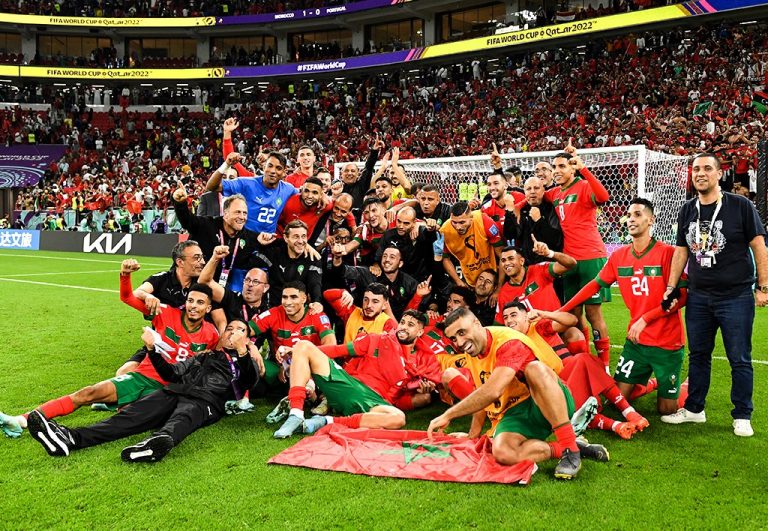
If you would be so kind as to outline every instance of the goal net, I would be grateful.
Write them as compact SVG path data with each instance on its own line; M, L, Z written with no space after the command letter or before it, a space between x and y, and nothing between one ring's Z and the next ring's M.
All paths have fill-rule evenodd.
M586 165L608 190L611 199L598 210L598 226L605 242L608 246L627 243L629 239L624 218L631 200L637 196L649 199L654 203L656 213L655 238L674 244L676 229L677 212L685 200L688 158L649 150L642 145L579 150L579 154ZM402 160L400 163L411 181L438 185L442 201L448 203L485 196L487 192L485 184L486 177L492 172L489 156L463 157ZM523 181L534 174L535 165L542 161L550 162L559 151L506 154L502 155L505 170L515 165L522 171ZM335 172L337 179L344 164L335 164Z

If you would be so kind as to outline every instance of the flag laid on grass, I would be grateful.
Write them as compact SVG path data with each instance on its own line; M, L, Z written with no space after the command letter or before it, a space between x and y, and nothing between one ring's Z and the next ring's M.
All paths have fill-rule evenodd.
M269 460L269 464L280 464L374 476L470 483L500 483L526 485L536 470L536 465L529 461L507 466L497 463L491 454L491 440L484 436L480 439L457 438L446 435L436 435L430 442L425 431L369 429L353 429L332 423L313 436L304 439Z
M753 94L752 101L752 106L754 106L756 110L762 114L768 113L768 92L762 91L757 91Z

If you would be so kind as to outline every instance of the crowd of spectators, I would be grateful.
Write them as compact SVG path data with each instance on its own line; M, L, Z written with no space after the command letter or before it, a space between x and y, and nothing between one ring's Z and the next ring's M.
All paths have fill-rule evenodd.
M40 2L33 2L26 0L3 0L0 4L0 12L57 16L110 17L187 17L210 16L232 16L278 12L343 4L343 0L195 0L188 1L176 0L46 0Z
M93 113L84 103L83 87L73 95L55 95L51 114L15 110L3 112L0 140L6 144L27 142L30 131L38 143L68 143L72 151L43 184L25 194L38 198L38 206L64 207L67 199L55 199L54 183L61 190L90 173L88 190L104 181L115 205L150 181L160 188L185 174L194 196L205 177L221 163L220 122L225 118L224 103L243 102L236 115L242 125L236 148L248 158L269 147L293 156L292 147L310 143L325 163L362 160L374 135L379 132L389 145L400 147L401 158L487 154L494 141L503 152L544 151L560 148L570 136L579 148L643 144L650 149L682 155L705 151L718 153L744 175L752 164L755 144L765 136L766 117L752 107L752 93L765 84L767 31L763 25L731 25L640 34L592 42L589 46L508 57L496 63L478 61L422 71L417 78L378 75L352 83L270 85L263 91L244 92L239 87L220 87L203 93L212 114L190 113L182 107L147 115L128 112ZM167 202L162 191L147 196L162 209Z

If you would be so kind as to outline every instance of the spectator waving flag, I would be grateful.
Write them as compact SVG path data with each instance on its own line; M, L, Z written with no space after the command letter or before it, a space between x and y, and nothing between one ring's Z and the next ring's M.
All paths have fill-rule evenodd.
M707 102L703 102L696 105L693 111L693 115L694 117L698 116L702 116L710 110L713 104L712 100Z
M753 94L752 101L752 105L756 110L762 114L768 113L768 92L762 91L757 91Z
M479 439L458 438L447 435L436 435L430 442L426 432L409 430L353 429L337 424L332 424L322 429L313 436L306 438L272 458L268 463L296 466L374 476L470 483L498 483L527 485L537 466L532 461L526 461L510 466L498 464L492 455L490 438L484 436Z

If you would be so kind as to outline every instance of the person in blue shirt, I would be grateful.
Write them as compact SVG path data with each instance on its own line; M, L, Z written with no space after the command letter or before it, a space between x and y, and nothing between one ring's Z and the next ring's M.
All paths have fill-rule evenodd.
M263 176L251 177L240 177L222 182L222 178L232 166L240 161L240 155L234 152L229 154L222 166L213 173L206 186L207 191L222 192L225 197L236 194L242 194L246 199L248 207L248 217L245 228L256 233L276 233L278 219L288 199L299 192L296 188L283 180L285 176L287 162L285 157L276 151L268 153L263 165Z

